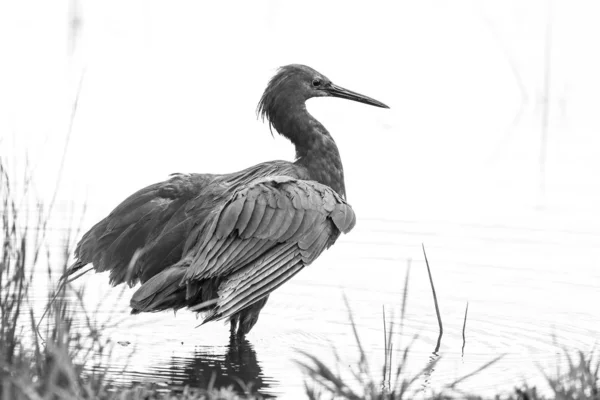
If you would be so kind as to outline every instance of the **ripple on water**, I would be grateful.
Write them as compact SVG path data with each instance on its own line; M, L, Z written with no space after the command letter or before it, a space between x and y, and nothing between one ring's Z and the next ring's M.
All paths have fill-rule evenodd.
M129 315L128 302L133 290L128 289L116 300L119 290L108 288L106 274L90 275L84 278L86 308L93 311L100 302L95 319L102 321L110 318L121 323L105 330L114 342L131 342L128 346L116 346L109 370L125 386L135 381L159 383L168 387L205 385L216 372L218 384L237 384L234 377L253 382L262 393L291 397L303 393L302 375L294 361L302 358L301 351L317 355L330 364L335 363L334 347L343 367L357 362L358 348L350 326L343 295L347 296L363 346L376 373L383 361L383 337L382 306L386 308L389 323L394 313L397 333L400 329L399 316L408 261L412 259L405 318L402 324L402 339L394 345L399 350L418 334L409 357L409 370L417 372L431 359L438 332L437 323L420 244L425 243L439 299L444 329L439 361L434 370L421 384L438 388L478 368L500 354L506 355L488 371L464 382L463 388L491 394L501 388L509 389L525 379L541 382L538 365L553 370L556 363L564 364L563 347L587 351L593 346L600 323L597 307L589 299L595 298L600 284L600 273L594 260L600 260L600 232L589 227L570 227L555 229L550 223L506 224L363 220L349 237L343 237L335 247L272 295L249 339L233 347L228 341L228 327L218 322L196 328L200 321L189 312ZM467 323L465 354L461 356L464 309L468 300L470 305ZM75 320L75 327L86 330L84 316ZM46 296L37 294L36 303L42 303ZM45 287L32 292L45 294Z

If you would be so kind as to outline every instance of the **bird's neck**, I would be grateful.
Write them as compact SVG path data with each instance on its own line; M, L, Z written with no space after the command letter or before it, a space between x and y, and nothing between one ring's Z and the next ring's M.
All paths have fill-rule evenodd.
M345 198L345 187L343 167L339 151L335 142L324 126L309 114L303 102L295 106L289 106L279 114L280 118L273 124L277 131L287 138L294 144L296 151L296 164L307 169L311 179L330 187Z

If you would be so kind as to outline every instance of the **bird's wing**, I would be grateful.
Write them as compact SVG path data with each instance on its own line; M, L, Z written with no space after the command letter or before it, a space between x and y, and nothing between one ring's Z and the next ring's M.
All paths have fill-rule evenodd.
M218 302L204 321L226 318L266 296L319 256L323 250L334 242L342 231L346 233L352 229L356 220L353 210L332 188L313 181L301 180L283 176L274 176L256 180L235 192L203 227L199 227L192 233L187 246L193 247L186 256L189 265L183 279L188 285L198 281L214 278L220 279Z
M110 271L110 281L114 286L126 281L133 286L139 279L145 281L166 267L178 261L181 257L190 221L186 211L198 195L213 179L214 175L190 174L174 174L169 180L149 186L131 195L112 211L108 216L93 227L85 234L78 244L75 251L76 261L67 272L69 276L91 262L95 271ZM143 262L131 263L133 255L137 250L141 250Z

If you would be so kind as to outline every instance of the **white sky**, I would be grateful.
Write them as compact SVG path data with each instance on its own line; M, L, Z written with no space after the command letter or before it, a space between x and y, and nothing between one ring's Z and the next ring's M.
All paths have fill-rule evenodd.
M74 58L68 58L68 4L16 0L0 5L0 43L3 61L0 66L0 125L2 154L21 158L26 151L39 168L36 172L42 193L52 192L57 163L63 147L71 104L82 69L86 71L59 196L62 201L87 200L93 220L102 215L133 190L166 177L171 172L229 172L269 159L294 157L291 145L279 137L272 139L265 124L256 120L254 109L266 83L276 67L294 62L307 64L329 76L334 82L378 99L391 106L389 111L336 99L310 100L309 109L325 124L339 143L346 170L349 199L361 215L404 213L445 218L457 212L464 216L503 215L504 207L531 207L541 204L570 209L596 207L600 198L597 172L600 167L597 111L598 105L600 56L593 50L600 32L597 22L598 2L553 2L550 110L545 198L541 198L539 164L544 68L545 32L549 6L544 1L484 2L359 2L184 2L122 1L82 2L82 27ZM523 101L522 113L514 125Z

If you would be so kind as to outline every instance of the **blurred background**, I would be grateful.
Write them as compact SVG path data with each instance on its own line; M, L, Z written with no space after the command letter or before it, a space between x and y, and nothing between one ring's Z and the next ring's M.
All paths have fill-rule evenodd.
M332 342L351 358L356 354L341 293L346 293L374 358L381 356L381 307L398 308L408 261L412 262L406 334L420 333L424 343L416 347L415 365L428 361L438 331L421 249L425 243L447 329L433 386L474 369L499 354L508 354L490 377L474 379L467 389L494 391L540 374L534 364L552 365L561 347L586 350L595 343L600 325L597 303L600 284L600 118L599 2L591 1L336 1L172 2L127 0L94 2L85 0L23 1L0 3L0 155L8 160L16 176L28 167L34 171L36 196L46 201L55 198L55 219L49 228L61 239L73 225L87 230L128 195L175 172L233 172L270 159L294 159L293 146L256 118L255 107L268 81L279 66L294 63L308 64L340 85L389 104L390 111L335 99L310 99L307 109L328 128L339 146L345 168L348 197L358 216L357 228L320 259L273 295L251 336L254 362L273 393L300 393L303 380L292 362L295 347L329 355ZM130 371L163 382L165 365L180 366L191 360L202 363L208 353L224 358L223 327L218 324L195 329L194 315L144 315L113 334L136 343L141 354L132 356ZM90 303L110 296L106 276L88 278ZM470 337L464 357L460 355L462 319L466 302L470 302ZM116 312L127 314L127 298Z

